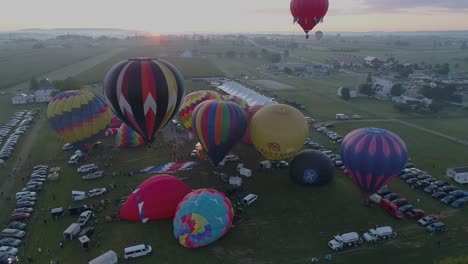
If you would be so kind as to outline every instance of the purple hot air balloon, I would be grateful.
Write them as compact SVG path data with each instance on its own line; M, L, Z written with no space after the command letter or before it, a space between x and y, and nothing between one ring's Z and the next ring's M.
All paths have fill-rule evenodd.
M406 145L402 139L397 135L387 130L379 128L361 128L350 132L344 139L341 145L340 153L345 167L354 181L359 187L365 196L367 202L369 196L387 184L401 172L408 160L408 155Z

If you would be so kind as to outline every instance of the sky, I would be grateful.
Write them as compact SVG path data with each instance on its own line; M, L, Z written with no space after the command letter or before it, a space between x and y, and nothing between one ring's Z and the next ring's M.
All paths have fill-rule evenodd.
M194 1L184 0L180 1L166 0L82 0L78 1L56 0L24 1L0 0L0 31L10 31L28 28L116 28L141 30L158 34L169 33L212 32L300 32L299 25L293 25L289 9L290 0L200 0ZM316 26L315 30L348 32L393 31L468 30L468 0L329 0L330 6L323 23Z

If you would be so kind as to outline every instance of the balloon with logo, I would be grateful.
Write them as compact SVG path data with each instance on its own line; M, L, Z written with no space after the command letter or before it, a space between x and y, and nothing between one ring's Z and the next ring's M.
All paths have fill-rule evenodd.
M408 159L407 147L404 141L397 135L387 130L379 128L361 128L353 131L346 135L341 144L340 153L344 165L353 180L358 186L367 199L372 194L388 183L398 175L404 167Z
M247 111L248 125L248 126L244 135L242 139L243 144L247 144L251 145L252 143L252 142L250 134L251 121L255 113L263 107L263 105L257 105L253 106L250 106Z
M117 135L115 139L116 146L119 147L137 147L145 145L145 142L143 138L136 132L125 124L123 123L119 129Z
M182 103L180 107L179 120L183 127L192 132L192 114L194 110L199 104L208 100L215 99L220 99L221 95L215 91L205 90L200 90L202 91L197 91L189 94L185 96Z
M289 167L289 174L292 181L297 184L308 185L320 185L325 184L329 182L333 179L334 175L335 169L334 165L328 156L317 150L307 149L308 150L303 150L296 154L292 160Z
M329 0L291 0L290 5L290 10L293 17L293 21L298 23L302 28L306 34L306 38L309 38L308 32L314 28L318 23L322 22L324 17L328 10L329 4Z
M153 142L155 136L177 112L184 96L185 91L183 78L179 72L174 66L167 62L159 59L145 58L125 60L114 65L107 74L104 83L104 94L107 100L110 104L115 115L126 124L142 136L147 143Z
M235 103L239 105L247 112L249 107L247 101L240 97L232 95L223 95L222 98L225 101L227 101Z
M108 104L94 93L82 90L70 90L57 95L48 103L47 116L48 120L51 126L64 141L70 143L78 150L88 150L105 135L109 124L112 118L112 112Z
M142 183L130 194L121 208L119 215L122 220L137 221L145 222L153 220L171 218L175 215L177 206L184 197L192 191L190 187L186 185L183 181L174 176L162 174L160 175L155 175L146 180Z
M266 158L270 160L282 160L291 158L296 153L301 150L305 140L309 134L309 128L307 123L303 114L292 106L281 104L273 104L265 106L254 115L251 122L250 133L253 144L258 151Z
M217 100L209 100L198 105L193 112L192 126L194 133L205 150L213 165L217 166L229 152L241 139L245 132L247 125L247 117L245 111L238 105L234 103Z
M174 236L182 246L193 249L207 245L217 240L225 235L231 229L234 214L232 206L229 199L222 193L216 190L210 189L200 189L187 194L178 205L175 216L173 220Z

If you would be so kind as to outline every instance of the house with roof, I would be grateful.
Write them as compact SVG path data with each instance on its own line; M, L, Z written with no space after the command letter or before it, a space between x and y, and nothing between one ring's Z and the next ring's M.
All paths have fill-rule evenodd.
M377 58L375 57L367 56L369 57L364 58L364 63L368 65L374 66L378 66L383 64L383 62Z
M446 172L446 176L461 184L465 184L468 183L468 167L459 167L455 168L447 168Z
M15 96L11 99L12 103L12 104L16 105L21 104L26 104L28 103L27 96L26 94L19 94Z
M363 61L362 58L354 56L341 56L334 59L335 63L339 64L341 66L361 66L363 65Z
M36 102L49 102L51 99L52 101L52 94L57 90L53 89L42 89L34 92L34 95Z

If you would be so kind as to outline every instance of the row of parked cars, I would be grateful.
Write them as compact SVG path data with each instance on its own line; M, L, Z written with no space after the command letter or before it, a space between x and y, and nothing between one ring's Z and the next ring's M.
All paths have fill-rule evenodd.
M331 160L335 166L339 167L343 165L343 163L339 154L335 154L330 150L326 148L322 145L318 143L314 142L309 138L307 138L304 144L304 147L317 150L328 156Z
M34 117L38 110L31 110L29 111L23 110L15 112L9 122L4 125L0 128L0 145L3 144L2 148L0 150L0 159L5 160L10 158L15 147L20 137L26 132L34 118Z
M316 131L321 133L325 135L332 141L339 144L343 141L343 137L335 132L332 131L327 128L329 126L325 125L316 125L313 127L317 130Z
M450 204L454 208L459 208L463 206L468 203L468 192L451 185L448 182L439 180L433 177L424 171L419 169L415 168L413 164L408 164L405 169L402 170L399 177L407 183L413 188L421 190L431 195L433 198L438 200L445 204Z

